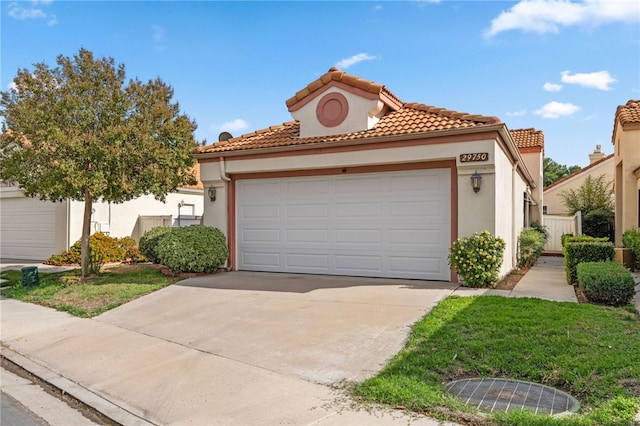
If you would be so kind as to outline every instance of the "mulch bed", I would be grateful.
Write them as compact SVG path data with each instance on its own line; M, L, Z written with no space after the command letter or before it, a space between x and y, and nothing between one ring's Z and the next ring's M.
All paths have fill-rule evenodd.
M494 287L495 289L504 290L512 290L520 280L527 273L530 268L523 268L514 270L509 274L497 283Z

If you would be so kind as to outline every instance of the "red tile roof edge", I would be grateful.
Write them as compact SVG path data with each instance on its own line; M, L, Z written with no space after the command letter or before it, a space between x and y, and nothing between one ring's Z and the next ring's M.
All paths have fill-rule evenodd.
M401 105L403 102L389 90L384 85L373 82L342 71L335 67L331 67L327 72L315 80L299 91L292 97L286 100L286 106L289 108L325 85L331 81L336 81L371 93L378 94L382 93L393 101Z

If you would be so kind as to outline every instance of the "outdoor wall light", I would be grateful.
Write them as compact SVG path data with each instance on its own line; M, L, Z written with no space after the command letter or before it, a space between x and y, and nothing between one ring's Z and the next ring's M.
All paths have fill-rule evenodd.
M476 170L471 176L471 181L472 187L475 193L478 193L480 190L482 181L482 177Z
M216 199L216 188L212 186L208 188L208 195L210 199L211 202L214 202Z

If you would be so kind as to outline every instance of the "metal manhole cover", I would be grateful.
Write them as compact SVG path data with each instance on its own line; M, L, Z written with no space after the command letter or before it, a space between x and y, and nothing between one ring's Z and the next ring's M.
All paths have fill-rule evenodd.
M579 410L580 404L574 397L560 390L544 385L516 380L493 378L471 378L451 382L445 385L445 390L455 396L467 406L474 406L478 409L485 412L503 412L528 409L537 414L555 415L563 413L574 413Z

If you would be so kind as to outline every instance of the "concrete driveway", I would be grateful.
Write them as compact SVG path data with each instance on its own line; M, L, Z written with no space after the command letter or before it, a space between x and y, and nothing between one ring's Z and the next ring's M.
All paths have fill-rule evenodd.
M316 383L327 384L342 380L361 380L374 374L401 348L412 325L438 302L450 294L458 286L447 282L438 282L248 272L231 272L188 279L103 314L96 320L253 366Z
M92 319L79 318L36 305L0 298L2 333L2 354L14 362L123 424L132 425L166 424L187 425L269 425L278 424L322 426L415 424L433 426L441 423L425 416L411 417L400 411L352 407L340 392L327 385L344 380L361 380L374 374L401 348L412 325L440 300L452 293L455 283L240 272L231 272L188 279L131 302Z

